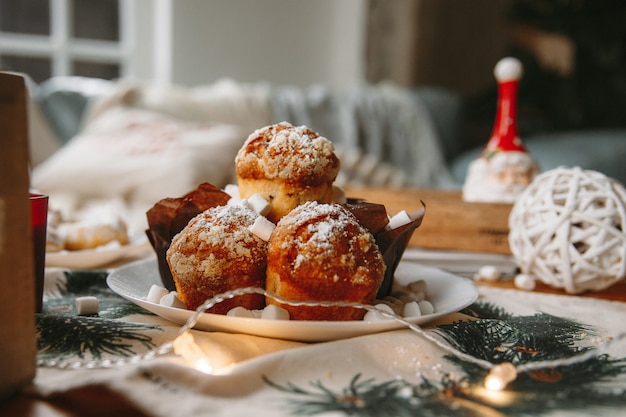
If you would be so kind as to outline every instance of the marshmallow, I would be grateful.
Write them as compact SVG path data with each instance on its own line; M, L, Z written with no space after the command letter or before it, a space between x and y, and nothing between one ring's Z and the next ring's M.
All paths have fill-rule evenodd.
M186 309L186 305L179 299L177 294L174 290L165 295L160 299L159 304L168 307L178 308L182 309Z
M535 280L532 276L525 274L519 274L515 277L514 281L514 285L518 288L523 290L530 291L534 290L536 284Z
M376 310L368 310L364 316L363 321L374 321L387 320L390 318L379 311L381 311L389 313L394 314L393 309L389 305L385 304L377 304L374 306Z
M77 314L80 315L94 315L98 314L99 308L99 303L97 297L91 296L85 296L83 297L79 297L75 299Z
M501 278L501 274L497 267L490 265L486 265L481 267L478 271L477 277L480 279L484 279L490 281L496 281Z
M264 216L268 213L270 209L270 204L260 193L256 193L251 196L247 200L250 207L254 211L262 216Z
M425 209L423 208L421 209L420 209L410 213L409 216L409 217L411 220L412 221L416 220L423 216L425 212Z
M241 199L238 188L239 187L235 184L227 184L224 188L224 192L225 192L233 198L239 200Z
M405 304L403 310L403 316L406 318L415 317L419 317L422 315L421 310L418 303L416 301L412 301L410 302Z
M421 314L424 315L433 314L435 311L434 306L429 301L425 300L418 302L418 304Z
M253 224L249 226L249 230L254 234L260 238L265 241L269 241L271 235L276 226L273 223L263 216L258 216L255 220Z
M226 315L230 317L238 317L251 318L255 318L255 316L252 311L240 306L238 306L229 310Z
M408 213L407 214L406 210L402 210L390 218L389 222L387 226L388 228L392 230L398 228L407 224L411 222L412 220Z
M228 202L227 204L232 206L235 205L239 205L248 209L252 210L252 206L251 205L247 199L240 199L238 200L234 198L231 198Z
M159 304L162 297L168 294L169 292L168 290L155 284L153 284L150 289L146 299L147 299L147 301L155 304Z
M278 306L272 304L268 304L262 311L261 316L262 319L277 320L289 320L290 316L288 311Z

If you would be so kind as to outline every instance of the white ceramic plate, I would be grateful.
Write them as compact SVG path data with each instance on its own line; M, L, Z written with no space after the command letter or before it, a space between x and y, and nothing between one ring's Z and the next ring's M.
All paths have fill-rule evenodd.
M234 317L208 313L203 313L195 328L201 330L240 333L273 338L311 342L335 340L402 328L404 325L392 319L377 321L292 321ZM415 324L423 324L450 313L458 311L474 302L478 295L475 285L469 280L440 270L402 261L396 272L396 280L403 285L421 279L427 282L427 299L434 305L435 313L407 320ZM162 286L155 258L135 262L124 266L112 272L107 278L107 284L116 293L151 312L182 326L194 312L189 310L163 306L145 300L150 288L154 284Z
M146 249L149 245L147 238L133 241L126 245L113 244L107 245L94 249L86 250L50 252L46 252L46 267L57 267L73 269L89 269L101 267L112 263L125 257L133 256L138 253Z

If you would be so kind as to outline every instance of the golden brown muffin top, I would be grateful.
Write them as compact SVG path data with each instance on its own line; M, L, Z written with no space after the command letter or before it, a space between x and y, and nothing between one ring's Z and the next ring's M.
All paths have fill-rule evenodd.
M270 239L268 250L268 263L273 263L272 269L281 270L281 275L297 281L301 280L300 286L307 287L348 284L347 291L351 285L380 285L384 275L385 265L381 254L371 233L359 224L355 216L339 204L323 204L315 202L308 202L295 208L279 222Z
M277 179L301 184L305 186L313 186L334 181L339 170L339 161L335 154L332 142L305 126L296 127L286 122L283 122L261 128L252 133L239 151L235 159L237 175L242 178L259 179Z
M208 209L194 217L183 230L174 237L167 253L167 259L173 271L181 278L195 279L195 274L200 274L206 278L213 277L221 278L229 272L240 274L244 274L256 269L258 263L265 264L265 254L267 243L251 232L249 228L259 215L252 210L240 205L226 205Z

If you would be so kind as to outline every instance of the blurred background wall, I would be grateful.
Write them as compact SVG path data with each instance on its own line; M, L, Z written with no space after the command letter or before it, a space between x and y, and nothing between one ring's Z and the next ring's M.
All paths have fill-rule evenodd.
M342 87L390 80L403 87L429 86L451 90L466 99L469 118L475 122L479 138L488 135L494 112L496 87L492 72L496 61L509 54L521 58L525 71L520 89L519 110L524 120L523 130L530 132L564 129L626 127L626 24L626 2L619 0L365 0L0 0L0 68L26 72L39 82L53 75L78 75L110 79L125 78L191 86L210 83L225 76L241 82L265 82L303 86L319 83Z
M52 75L82 75L106 78L131 78L190 85L208 83L222 77L231 77L240 81L266 81L303 86L319 82L335 85L345 85L392 80L402 85L438 84L462 91L473 91L489 80L493 61L500 56L503 42L504 20L502 12L507 0L304 0L0 0L0 65L6 68L25 69L39 82Z
M318 82L339 85L359 83L364 79L363 53L365 37L365 20L366 2L362 0L317 0L313 1L293 0L177 0L172 3L171 81L187 85L195 85L210 82L225 76L241 81L266 81L286 84L305 85Z

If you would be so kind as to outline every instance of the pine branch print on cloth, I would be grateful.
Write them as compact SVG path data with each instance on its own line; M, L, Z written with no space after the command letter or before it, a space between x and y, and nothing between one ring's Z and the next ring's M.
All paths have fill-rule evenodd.
M371 379L362 380L360 374L356 375L344 389L333 391L318 381L310 383L307 389L289 382L281 384L264 377L266 384L288 395L287 404L293 415L310 416L333 412L341 412L348 416L504 416L536 416L547 415L554 411L593 410L592 415L602 415L605 410L626 409L625 383L618 378L626 372L626 358L612 358L604 353L583 362L551 369L543 369L520 374L507 388L507 401L494 401L485 392L483 385L487 371L473 363L465 362L452 355L445 355L443 359L463 369L463 376L454 378L445 373L438 381L422 377L418 383L398 379L383 381ZM516 365L525 363L569 357L585 352L594 347L588 342L597 336L595 328L575 321L542 313L526 316L516 316L491 303L477 302L462 312L477 319L437 326L433 331L458 350L493 363L511 362Z
M492 305L477 302L465 312L473 315L479 320L440 326L435 331L456 348L475 357L495 363L510 362L516 365L533 362L572 357L596 347L584 343L597 337L597 331L590 326L571 320L542 313L526 316L512 316ZM584 408L619 406L623 408L626 404L622 381L614 381L615 377L626 372L626 358L612 358L603 353L583 362L551 369L544 369L521 374L506 389L515 392L518 401L498 409L508 415L540 415L551 410L573 410ZM447 360L457 364L465 371L469 385L481 385L487 372L452 356L446 356ZM481 312L488 312L488 318L483 318ZM471 390L466 396L472 397Z
M283 385L277 384L265 377L264 381L271 386L285 393L292 394L295 398L289 400L290 411L295 415L314 415L332 412L342 412L350 416L393 417L414 416L414 410L419 408L423 412L422 416L458 416L458 406L443 402L439 400L440 388L425 379L417 387L403 380L393 380L377 383L373 379L361 380L361 375L357 374L350 382L348 386L339 392L333 392L318 381L311 383L311 388L304 389L290 383Z
M147 350L155 347L150 333L161 331L161 326L129 322L121 319L136 314L152 314L145 310L118 296L107 287L105 280L107 275L107 271L60 271L53 290L46 293L43 312L37 315L36 322L38 337L38 358L44 360L93 359L98 360L107 355L115 357L127 357L138 353L136 349ZM93 316L77 316L75 299L83 296L94 296L98 298L99 308L98 314Z

